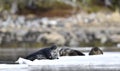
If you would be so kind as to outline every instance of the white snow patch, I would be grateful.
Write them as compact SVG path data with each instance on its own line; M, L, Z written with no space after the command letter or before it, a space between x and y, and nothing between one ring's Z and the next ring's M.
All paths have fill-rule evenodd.
M120 52L104 52L104 54L102 55L97 55L89 56L87 52L86 54L85 52L86 56L65 56L58 58L60 59L50 60L37 60L37 59L33 61L28 60L23 58L19 58L16 62L20 64L0 64L0 71L17 71L15 70L20 71L43 71L41 70L50 71L48 70L53 71L63 71L61 70L70 71L72 68L72 71L84 70L87 71L90 69L92 70L96 70L96 69L100 71L108 70L109 71L109 70L116 71L120 71Z
M6 69L19 68L27 68L29 66L25 64L0 64L0 69Z
M113 53L115 54L109 53L104 53L104 55L99 55L87 56L89 55L85 56L67 56L59 57L59 59L51 60L37 60L37 59L33 61L28 60L23 58L20 58L16 61L21 64L34 65L114 65L119 64L120 66L120 61L119 63L120 59L120 52L117 53Z

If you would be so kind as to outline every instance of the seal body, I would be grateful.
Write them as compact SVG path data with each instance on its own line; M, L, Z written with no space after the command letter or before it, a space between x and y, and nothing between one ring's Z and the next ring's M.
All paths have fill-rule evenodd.
M59 51L59 55L62 56L84 56L86 55L81 52L80 51L68 48L61 48Z
M26 57L26 59L30 60L34 61L33 60L37 59L41 60L42 59L58 59L59 55L57 48L57 46L56 45L52 45L51 47L44 48L38 51L31 54Z
M93 47L89 53L89 55L98 55L103 54L103 52L100 48L96 47Z

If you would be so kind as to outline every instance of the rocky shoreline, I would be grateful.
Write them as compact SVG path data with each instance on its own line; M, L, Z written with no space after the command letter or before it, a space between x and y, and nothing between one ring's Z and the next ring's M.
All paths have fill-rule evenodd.
M52 44L54 43L60 46L99 46L105 45L107 44L109 46L114 46L118 43L120 42L120 31L119 26L120 28L120 22L119 17L120 19L120 15L118 12L112 13L100 13L102 12L88 14L86 13L82 13L82 12L65 18L60 17L48 18L47 17L41 18L40 18L33 15L24 16L22 15L17 15L3 14L0 18L0 43L1 47L7 47L11 45L11 48L12 47L27 47L27 44L29 45L28 47L34 45L38 46L38 47ZM12 45L10 44L14 44Z

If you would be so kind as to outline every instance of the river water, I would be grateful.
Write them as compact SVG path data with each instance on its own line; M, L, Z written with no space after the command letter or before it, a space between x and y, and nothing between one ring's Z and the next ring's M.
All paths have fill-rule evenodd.
M39 60L31 61L21 58L18 59L19 64L0 64L0 71L120 71L120 52L106 52L102 55L100 55L88 56L86 52L86 55L87 56L76 56L68 57L70 56L60 57L60 59L56 60Z

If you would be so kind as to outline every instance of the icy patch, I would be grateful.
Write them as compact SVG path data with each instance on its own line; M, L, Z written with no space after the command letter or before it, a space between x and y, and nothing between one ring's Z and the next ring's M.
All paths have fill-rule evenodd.
M0 64L0 69L7 69L11 68L9 69L16 68L27 68L29 66L25 64Z
M105 52L104 55L97 55L89 56L87 52L86 55L87 56L65 56L58 58L60 59L50 60L37 60L37 59L33 61L28 60L23 58L19 58L16 62L20 64L0 64L0 71L17 71L15 70L20 71L120 71L120 52Z
M37 59L33 61L28 60L23 58L20 58L16 61L20 64L35 65L109 65L107 66L112 65L120 65L120 61L119 63L120 59L120 53L119 52L117 53L112 54L110 53L104 53L104 55L99 55L87 56L89 55L85 56L67 56L59 57L59 59L51 60L37 60Z

